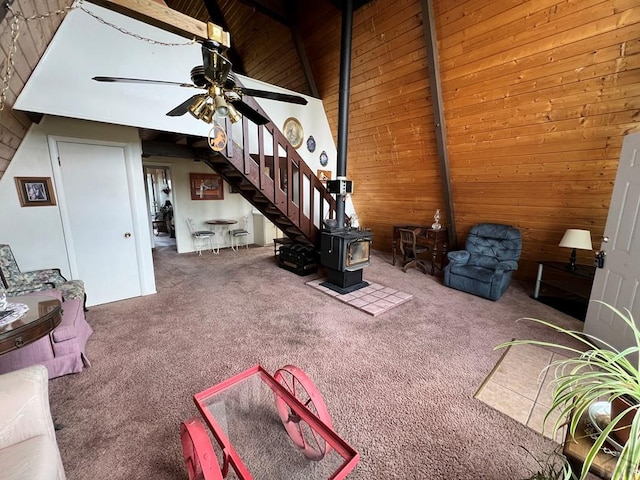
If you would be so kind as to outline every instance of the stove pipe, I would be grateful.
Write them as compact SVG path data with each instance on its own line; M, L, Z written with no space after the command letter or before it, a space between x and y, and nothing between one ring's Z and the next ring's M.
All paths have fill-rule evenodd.
M337 160L336 170L337 174L337 179L346 179L347 163L347 143L349 108L349 98L351 63L351 55L353 24L353 0L344 0L342 11L341 41L339 95L338 131ZM344 228L345 224L345 195L338 194L336 197L336 219L338 228Z

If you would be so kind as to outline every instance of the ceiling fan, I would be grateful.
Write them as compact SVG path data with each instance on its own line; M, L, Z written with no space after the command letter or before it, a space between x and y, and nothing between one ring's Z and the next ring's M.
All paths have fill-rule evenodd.
M104 76L95 76L93 80L104 82L118 82L169 85L206 90L205 92L194 95L168 112L167 116L181 116L188 112L196 118L212 124L214 115L228 117L234 123L241 119L240 113L255 123L262 126L270 120L242 100L243 95L303 105L308 104L307 100L300 96L247 88L237 85L235 76L231 70L232 64L223 54L227 48L215 40L201 40L202 46L203 65L194 66L190 73L192 83L185 83L166 81Z

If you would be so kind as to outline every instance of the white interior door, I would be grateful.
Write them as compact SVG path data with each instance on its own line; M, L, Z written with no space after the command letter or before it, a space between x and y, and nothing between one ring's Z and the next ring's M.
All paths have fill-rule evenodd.
M602 241L601 250L606 252L603 268L597 268L590 300L601 300L619 309L628 308L632 313L637 325L640 321L640 301L636 301L638 291L640 270L640 132L625 137L604 234L608 241ZM621 350L633 344L633 337L629 328L608 308L596 302L589 302L585 323L584 332L595 336Z
M72 274L85 282L88 305L101 304L142 295L132 217L131 197L129 191L124 147L61 141L56 141L62 185L56 185L62 194L60 201L63 212L63 221Z

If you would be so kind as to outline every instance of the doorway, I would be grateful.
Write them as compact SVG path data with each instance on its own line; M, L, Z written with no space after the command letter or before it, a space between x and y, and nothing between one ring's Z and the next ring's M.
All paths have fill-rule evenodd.
M107 142L97 142L49 137L52 163L60 207L67 250L72 276L83 280L87 294L87 306L97 305L142 295L143 281L141 274L143 258L140 250L144 235L137 235L137 227L132 208L133 193L130 187L130 158L124 145Z
M174 214L173 208L174 204L173 190L170 167L165 165L144 165L145 188L150 229L154 247L169 247L174 250L177 250L176 244Z
M628 134L624 139L601 248L606 253L602 267L597 267L590 300L600 300L621 310L628 307L637 325L640 321L640 303L638 295L640 286L640 133ZM599 303L590 301L585 322L584 332L595 337L621 351L634 345L633 333L627 325L622 323L612 311ZM637 363L637 355L632 355L629 360Z

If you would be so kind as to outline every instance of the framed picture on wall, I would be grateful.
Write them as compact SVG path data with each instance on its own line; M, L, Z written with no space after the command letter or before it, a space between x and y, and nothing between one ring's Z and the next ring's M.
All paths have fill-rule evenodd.
M50 177L14 177L19 198L22 207L35 206L51 206L56 205L55 197L52 184Z
M332 173L331 170L327 170L319 169L317 171L317 176L323 184L327 184L326 183L327 180L331 180Z
M194 173L190 173L190 182L191 200L224 200L223 179L217 174Z

